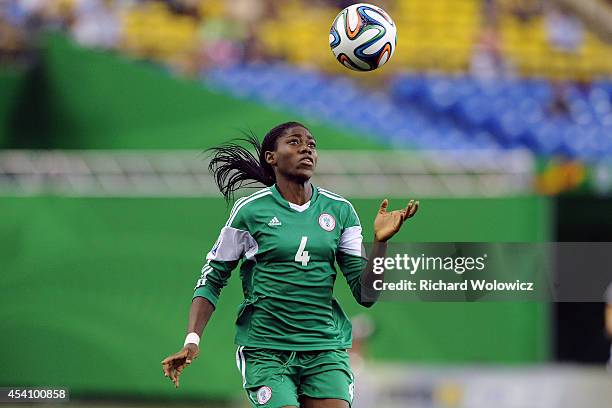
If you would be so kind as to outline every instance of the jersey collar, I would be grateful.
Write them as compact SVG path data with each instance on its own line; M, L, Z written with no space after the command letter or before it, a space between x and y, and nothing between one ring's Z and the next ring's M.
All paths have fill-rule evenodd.
M298 205L287 201L280 193L277 188L275 183L270 189L273 195L282 203L286 205L290 208L298 212L303 212L307 210L310 206L312 202L314 202L318 195L318 190L311 182L312 192L311 199L303 205Z

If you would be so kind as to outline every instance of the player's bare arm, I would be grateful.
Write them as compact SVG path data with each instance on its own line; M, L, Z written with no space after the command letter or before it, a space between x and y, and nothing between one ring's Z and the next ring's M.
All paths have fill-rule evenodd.
M373 272L374 266L374 258L386 257L387 241L393 237L401 228L404 222L415 215L419 207L419 201L411 200L404 209L392 211L387 211L389 202L385 198L381 204L374 222L374 240L368 262L365 267L361 282L363 287L369 290L369 298L374 299L378 297L379 293L368 289L373 287L374 280L384 279L384 274L376 274ZM369 307L373 305L373 302L364 302L363 305Z
M162 367L165 377L169 377L176 387L179 388L179 378L183 370L192 363L194 359L198 357L199 353L199 345L194 343L186 343L182 350L167 357L162 362ZM214 306L207 300L201 297L196 297L192 302L190 309L187 333L196 333L200 338L204 328L207 324L214 310Z

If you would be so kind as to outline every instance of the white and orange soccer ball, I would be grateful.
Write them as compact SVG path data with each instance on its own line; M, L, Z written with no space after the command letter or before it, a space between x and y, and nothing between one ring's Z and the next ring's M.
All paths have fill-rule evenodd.
M372 71L384 65L393 55L397 42L397 29L389 14L379 7L365 3L359 3L350 6L341 11L334 20L330 32L330 47L337 60L346 67L358 71Z

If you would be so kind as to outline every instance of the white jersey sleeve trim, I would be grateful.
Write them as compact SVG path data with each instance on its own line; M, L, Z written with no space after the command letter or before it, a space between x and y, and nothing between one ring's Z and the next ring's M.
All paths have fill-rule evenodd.
M338 247L338 251L340 251L350 255L358 256L362 256L362 243L363 239L362 234L362 228L359 226L352 226L354 227L349 227L344 230L341 235L340 240Z
M258 251L258 244L248 231L241 230L227 226L222 228L220 235L212 249L207 255L206 259L209 261L213 260L220 261L235 261L240 259L244 256L248 259L252 259Z

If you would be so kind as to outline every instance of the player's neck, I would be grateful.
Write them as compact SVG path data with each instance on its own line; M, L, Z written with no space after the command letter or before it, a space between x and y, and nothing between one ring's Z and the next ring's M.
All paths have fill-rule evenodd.
M298 205L303 205L311 199L312 195L312 187L310 181L307 181L303 183L296 183L288 180L282 179L277 179L276 184L278 190L284 199L291 203Z

